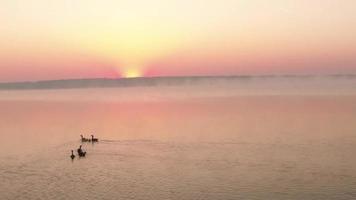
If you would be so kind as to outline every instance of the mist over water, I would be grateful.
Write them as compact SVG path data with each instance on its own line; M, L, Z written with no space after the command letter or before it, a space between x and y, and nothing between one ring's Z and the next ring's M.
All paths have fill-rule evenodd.
M123 80L117 79L94 79L72 80L49 81L26 83L12 83L0 84L0 100L55 100L60 101L64 100L75 101L152 101L160 101L191 98L220 97L228 97L252 95L352 95L356 94L356 76L351 75L339 76L269 76L255 77L251 76L241 77L183 77L161 78L143 78Z
M356 122L356 79L344 77L282 78L190 80L168 85L163 83L149 86L42 90L0 90L0 132L2 141L0 151L0 199L187 199L352 199L356 197ZM101 141L96 144L82 144L87 153L87 158L70 160L70 150L76 150L81 143L79 135L83 134L88 137L93 132Z

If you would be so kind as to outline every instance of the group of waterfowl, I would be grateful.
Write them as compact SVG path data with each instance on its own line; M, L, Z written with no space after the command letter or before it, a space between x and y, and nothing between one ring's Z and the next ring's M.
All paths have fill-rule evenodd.
M81 141L82 143L86 142L90 142L94 143L99 141L99 139L98 138L94 138L94 135L91 135L91 139L86 138L82 135L80 135L81 137ZM85 152L82 148L82 146L81 144L77 150L78 156L81 157L85 157L86 155L86 150ZM71 154L70 158L73 160L76 156L75 157L74 152L75 151L71 150Z
M95 136L93 135L91 135L91 139L86 138L82 135L80 135L81 137L81 141L84 142L98 142L98 139L93 137Z

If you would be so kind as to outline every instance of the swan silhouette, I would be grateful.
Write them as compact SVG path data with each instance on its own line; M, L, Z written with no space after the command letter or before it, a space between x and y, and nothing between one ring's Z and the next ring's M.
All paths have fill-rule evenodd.
M77 151L80 158L81 157L85 157L86 156L86 152L82 150L82 146L81 144Z
M84 142L88 142L90 140L86 138L82 135L80 135L81 137L81 141Z
M72 160L76 157L75 156L73 152L75 151L71 150L71 154L72 153L70 157Z
M91 142L98 142L98 138L94 138L94 135L91 135L91 138L92 136Z

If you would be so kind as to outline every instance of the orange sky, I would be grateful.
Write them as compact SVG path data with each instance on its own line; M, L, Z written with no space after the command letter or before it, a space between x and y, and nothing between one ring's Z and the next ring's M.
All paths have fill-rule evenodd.
M54 0L30 0L26 1L12 0L0 0L0 81L9 81L99 77L142 76L220 75L259 74L307 74L356 73L356 13L356 1L352 0L205 0L198 1L184 0Z

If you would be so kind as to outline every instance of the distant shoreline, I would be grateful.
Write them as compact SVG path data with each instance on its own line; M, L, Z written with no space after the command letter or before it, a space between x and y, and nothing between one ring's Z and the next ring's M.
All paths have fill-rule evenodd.
M257 79L262 80L285 79L310 80L321 79L356 79L356 74L335 74L333 75L262 75L250 76L246 75L232 76L183 76L161 77L148 77L126 78L119 78L115 79L111 78L99 78L77 79L48 80L36 81L10 82L0 82L0 90L20 90L61 89L90 88L104 88L127 87L136 87L145 86L145 87L161 85L170 86L185 84L195 84L210 81L238 81L255 80Z

